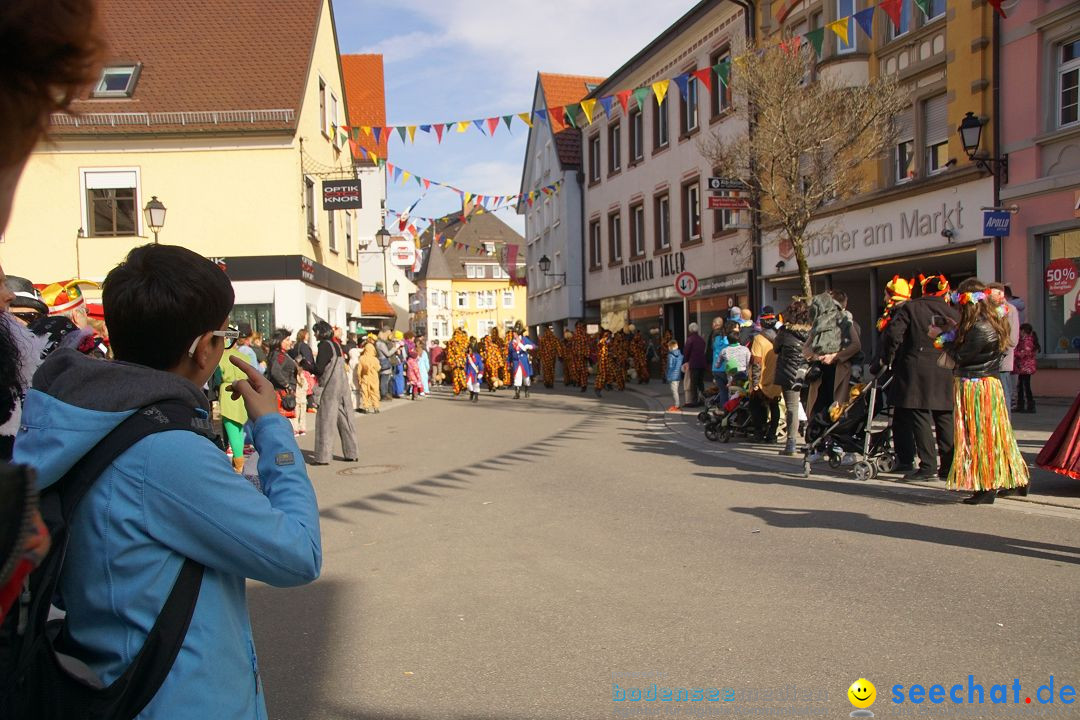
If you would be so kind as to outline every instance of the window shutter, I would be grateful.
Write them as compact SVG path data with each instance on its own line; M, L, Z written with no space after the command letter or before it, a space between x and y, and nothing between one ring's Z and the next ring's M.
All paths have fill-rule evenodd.
M909 109L898 115L894 116L893 121L897 129L897 143L914 139L914 124L912 111Z
M926 141L927 146L929 146L948 141L949 133L948 128L946 95L942 94L928 99L923 103L924 122Z

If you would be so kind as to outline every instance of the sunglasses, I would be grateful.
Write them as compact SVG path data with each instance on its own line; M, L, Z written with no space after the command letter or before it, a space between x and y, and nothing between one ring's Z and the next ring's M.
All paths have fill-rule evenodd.
M16 312L12 311L11 314L22 322L28 325L41 318L44 317L44 314L32 311Z
M229 329L211 331L210 334L216 337L220 337L224 339L224 348L227 350L232 348L240 336L239 330L237 328L230 326ZM199 340L201 336L193 341L188 353L189 357L193 357Z

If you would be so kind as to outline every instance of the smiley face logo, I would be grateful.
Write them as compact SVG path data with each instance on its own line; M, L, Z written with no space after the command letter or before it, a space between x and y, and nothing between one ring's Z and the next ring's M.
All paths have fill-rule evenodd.
M853 706L860 709L864 709L870 707L874 702L876 698L876 689L874 685L863 677L852 683L847 692L849 700Z

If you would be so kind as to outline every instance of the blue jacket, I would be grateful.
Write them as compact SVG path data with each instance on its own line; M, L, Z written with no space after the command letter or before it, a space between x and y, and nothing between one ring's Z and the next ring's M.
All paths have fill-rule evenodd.
M683 356L680 350L677 349L669 351L667 358L667 366L665 370L665 382L675 382L683 380L682 366L684 362Z
M727 336L721 333L714 338L711 356L712 360L712 369L715 374L724 373L724 368L719 363L719 358L721 351L729 345L729 341Z
M520 348L515 348L512 342L508 347L508 363L510 367L511 375L515 375L519 367L522 369L524 377L531 377L532 373L531 363L529 358L528 351L537 348L530 338L522 336L515 339L519 344Z
M281 587L307 584L319 576L322 558L317 501L287 419L274 413L253 423L262 492L233 470L224 453L207 438L185 430L168 431L145 437L120 456L98 479L75 512L59 593L76 652L107 684L112 682L138 654L187 556L206 566L197 606L181 650L164 684L139 718L168 720L259 719L267 717L245 598L246 578ZM36 467L40 487L52 485L97 442L138 408L162 400L176 400L207 411L203 391L179 376L131 364L90 359L73 350L57 350L40 368L28 393L15 449L15 461Z
M465 373L467 382L477 382L482 378L484 371L484 364L480 353L471 353L467 356L466 363L466 368ZM475 371L473 367L475 364Z

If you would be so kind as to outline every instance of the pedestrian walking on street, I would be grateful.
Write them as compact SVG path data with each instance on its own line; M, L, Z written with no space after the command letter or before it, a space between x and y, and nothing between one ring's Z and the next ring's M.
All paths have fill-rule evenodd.
M344 459L349 462L357 461L358 455L355 432L352 421L352 412L348 396L349 388L345 365L344 351L333 335L333 328L324 321L319 321L313 328L319 344L316 359L316 374L322 390L316 422L315 451L313 465L327 465L333 458L334 433L338 434Z
M776 355L774 345L777 319L772 306L763 306L758 321L761 331L754 335L749 348L751 356L749 368L750 390L750 407L754 428L754 438L756 442L775 445L780 413L779 404L782 391L780 387L774 383L776 366Z
M377 357L380 363L380 393L382 401L388 401L392 400L391 386L393 381L393 368L395 364L400 362L399 356L396 350L396 345L392 339L389 329L384 328L379 332L376 344Z
M418 395L422 395L422 386L420 369L418 356L415 347L408 352L408 356L406 362L406 374L407 388L410 399L415 401Z
M427 344L426 337L421 336L417 338L416 346L418 353L418 361L420 373L421 387L420 396L427 396L430 392L430 384L431 368L430 355Z
M688 404L689 407L697 407L703 405L704 393L704 378L708 365L706 358L706 352L705 341L698 332L699 327L697 323L690 323L688 327L688 335L684 346L686 362L689 366L690 374L690 394L691 400Z
M950 289L947 279L942 275L928 277L920 276L921 296L905 302L894 308L883 330L879 357L870 367L875 376L891 365L893 378L885 393L893 409L893 441L898 464L896 471L908 473L905 480L946 478L952 465L954 426L952 392L953 376L950 370L937 364L940 354L930 335L931 327L952 327L959 321L959 312L945 301ZM914 464L916 456L920 462L917 470Z
M1017 346L1014 355L1014 372L1017 377L1016 405L1013 412L1026 413L1035 413L1035 405L1031 387L1031 378L1037 370L1037 355L1041 350L1038 337L1030 323L1021 323Z
M676 340L670 339L667 344L666 360L664 379L669 385L674 405L668 408L668 412L676 412L680 410L680 389L683 379L683 357Z
M954 436L954 458L947 480L948 488L972 491L972 495L962 501L967 504L992 504L996 494L1027 494L1029 471L1015 440L1000 379L1001 362L1009 343L1009 327L1005 315L991 298L987 286L976 278L969 278L958 287L959 321L954 330L940 334L941 343L955 363L954 396L955 431ZM936 327L931 332L938 335Z
M774 341L774 350L777 355L777 368L774 382L781 388L786 410L787 435L784 449L780 451L780 455L791 456L796 454L799 437L800 413L800 404L806 389L805 376L809 364L803 354L803 347L807 340L810 329L809 313L806 303L802 300L794 300L782 314L783 323Z
M244 466L245 425L248 421L248 415L242 397L235 396L227 389L235 382L246 379L246 375L240 367L231 362L233 357L244 359L238 348L226 339L226 347L217 367L221 370L221 387L224 391L219 393L219 404L223 429L228 445L227 454L230 458L234 471L242 474Z
M1015 377L1014 373L1015 359L1014 353L1019 340L1020 326L1021 322L1016 307L1007 301L1004 284L999 283L987 283L987 297L1005 320L1009 331L1009 346L1005 349L1001 364L1001 369L999 377L1005 393L1006 406L1010 419L1015 400Z
M309 333L306 328L302 328L297 331L293 346L289 354L296 362L300 371L304 376L303 381L299 384L305 387L307 392L304 403L304 412L313 411L316 406L314 394L316 384L314 376L315 364L314 354L309 341Z

